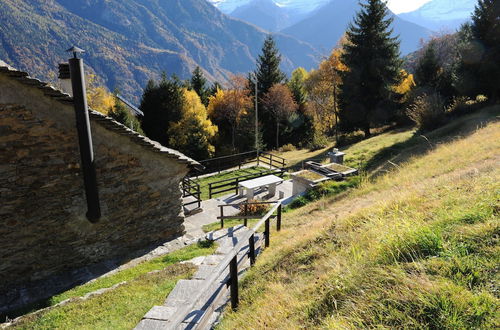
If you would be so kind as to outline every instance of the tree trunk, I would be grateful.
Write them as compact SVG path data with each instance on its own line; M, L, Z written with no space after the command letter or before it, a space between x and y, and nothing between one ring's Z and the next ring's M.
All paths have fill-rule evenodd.
M232 144L233 152L235 152L236 151L235 146L235 128L233 125L232 130Z
M279 146L279 121L277 121L276 139L276 150L278 150Z
M368 125L366 126L365 126L363 130L365 137L365 138L369 138L371 136L370 129L369 125Z

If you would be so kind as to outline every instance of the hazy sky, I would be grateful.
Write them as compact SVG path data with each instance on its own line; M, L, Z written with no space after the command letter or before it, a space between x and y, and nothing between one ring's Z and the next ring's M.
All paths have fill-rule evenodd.
M395 13L397 14L414 10L418 8L424 4L430 1L431 0L388 0L388 5L391 10Z

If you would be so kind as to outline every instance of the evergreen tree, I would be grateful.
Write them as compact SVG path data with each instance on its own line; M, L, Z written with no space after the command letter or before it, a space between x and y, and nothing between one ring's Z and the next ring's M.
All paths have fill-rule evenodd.
M162 78L158 84L154 80L150 80L145 88L142 96L140 108L144 115L142 122L142 129L149 138L158 142L165 146L169 146L169 138L168 129L171 123L177 122L181 119L183 106L185 102L184 97L179 79L174 76L170 79L166 78L166 74L162 74Z
M108 115L117 121L135 131L141 134L145 134L144 133L141 128L141 124L139 121L125 106L115 95L115 104L111 108L108 113Z
M303 68L299 67L292 72L291 79L287 84L294 97L295 101L299 106L305 104L307 99L307 92L305 86L305 82L308 76L308 72Z
M435 51L435 47L432 41L427 47L424 54L418 62L415 72L415 82L418 87L430 87L435 89L437 87L441 68L438 61Z
M203 74L202 70L198 65L193 72L192 75L190 82L191 88L197 93L200 98L202 103L206 106L208 106L208 99L210 91L208 89L206 85L207 81Z
M282 83L286 77L280 68L281 58L274 39L272 35L268 35L264 42L262 49L262 53L257 57L257 69L255 73L258 81L258 88L259 94L263 95L266 94L273 85ZM250 79L250 90L254 91L255 88L253 83Z
M500 2L497 0L479 0L472 16L472 24L462 27L462 34L469 37L469 42L465 45L461 47L461 54L462 60L458 72L461 78L459 84L459 88L462 92L471 96L475 96L478 94L485 94L496 101L500 100Z
M361 3L362 7L354 19L354 24L350 24L346 34L349 42L345 45L341 60L348 70L340 72L342 77L340 100L341 108L339 114L342 127L345 131L352 131L356 129L362 129L366 136L370 136L370 127L374 124L392 117L390 110L395 109L393 86L399 84L400 76L399 41L391 36L393 31L390 27L393 19L387 18L388 10L385 3L381 0L369 0L365 3Z
M258 82L259 106L259 120L262 124L263 138L264 144L273 145L274 136L273 115L262 106L262 97L267 94L270 89L276 84L280 84L287 78L280 68L281 58L274 39L272 35L268 35L264 42L261 53L257 59L257 68L255 74ZM251 78L249 81L249 87L250 91L254 96L255 90L255 85Z

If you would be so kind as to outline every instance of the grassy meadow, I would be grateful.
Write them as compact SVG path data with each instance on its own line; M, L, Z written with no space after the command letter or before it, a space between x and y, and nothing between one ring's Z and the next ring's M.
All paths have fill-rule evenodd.
M499 271L500 259L500 169L500 127L498 106L461 118L449 125L424 135L416 133L400 136L401 140L372 155L367 162L378 175L362 181L357 188L340 195L319 200L285 214L282 232L274 235L272 244L243 279L239 312L228 311L218 329L287 329L310 328L341 329L375 328L492 329L500 327ZM356 146L361 154L367 154L363 146L374 142L367 140Z

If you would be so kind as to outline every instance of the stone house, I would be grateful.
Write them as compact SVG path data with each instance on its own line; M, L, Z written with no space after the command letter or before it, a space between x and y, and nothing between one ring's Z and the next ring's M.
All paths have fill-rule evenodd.
M175 238L184 234L182 200L179 184L190 168L200 166L197 162L174 150L166 148L142 136L98 112L90 111L90 115L97 179L102 215L98 222L92 224L86 217L86 202L83 184L77 133L75 126L75 113L71 97L24 73L9 67L0 62L0 314L36 300L48 298L55 293L82 282L95 275L109 270L110 262L125 258L137 251Z

